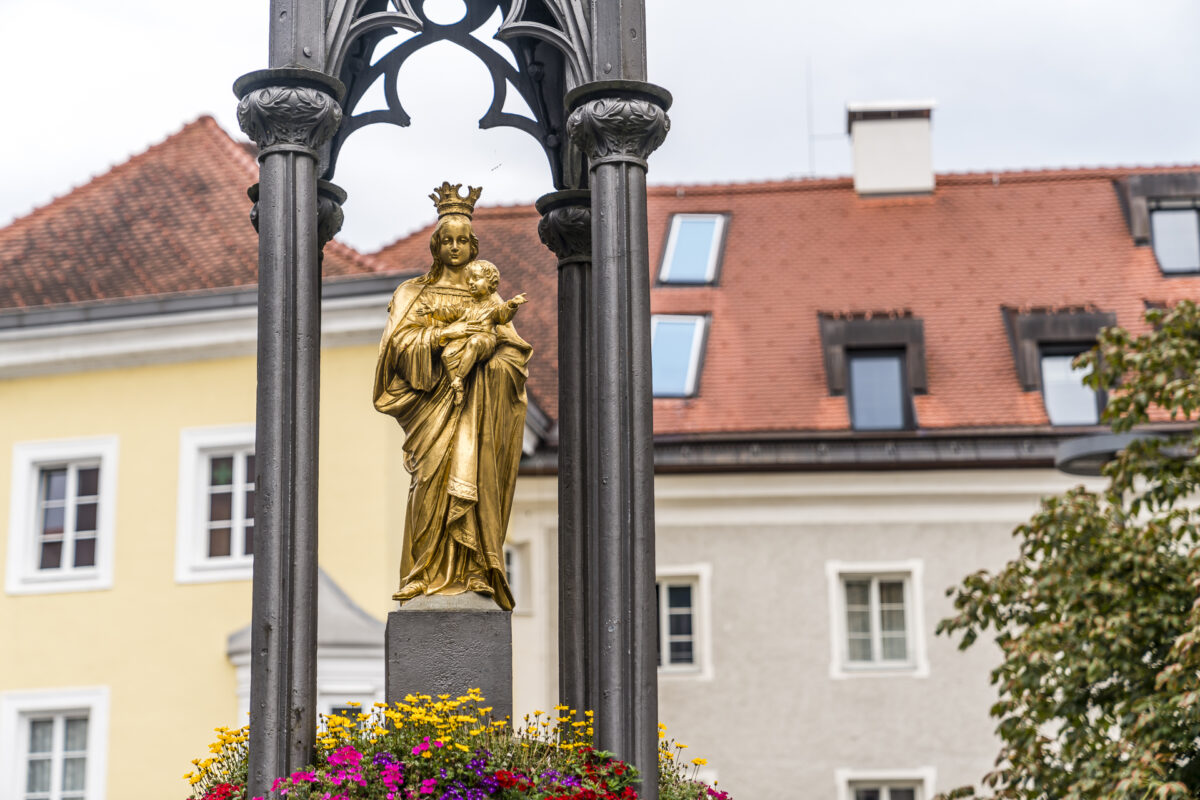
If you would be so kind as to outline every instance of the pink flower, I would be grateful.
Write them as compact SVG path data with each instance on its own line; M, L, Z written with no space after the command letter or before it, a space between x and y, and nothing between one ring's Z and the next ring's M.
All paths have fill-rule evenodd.
M437 780L432 778L421 781L419 794L432 794L436 790Z
M357 767L361 762L363 757L361 753L351 746L347 745L334 751L328 758L328 763L333 766L342 765L347 765L351 767Z

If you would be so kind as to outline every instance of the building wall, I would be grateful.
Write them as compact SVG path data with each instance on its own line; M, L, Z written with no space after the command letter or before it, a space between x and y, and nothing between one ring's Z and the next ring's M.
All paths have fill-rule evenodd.
M708 620L700 619L700 631L710 637L711 661L694 674L663 675L660 681L660 715L670 734L689 745L685 758L706 757L722 786L738 797L798 796L837 799L837 770L869 771L901 778L933 772L936 792L978 781L990 768L998 747L987 711L995 696L987 676L1000 657L986 642L960 653L951 639L933 636L938 621L953 611L944 591L978 568L996 569L1017 553L1011 530L1035 511L1039 497L1062 490L1078 481L1050 470L967 470L953 471L659 476L656 482L659 572L696 565L709 570ZM831 562L917 564L919 630L928 669L834 677L835 624L829 575Z
M660 715L671 735L689 745L685 756L708 758L707 771L740 798L780 796L803 786L806 798L837 798L836 770L872 770L903 777L932 769L937 791L976 780L990 767L996 748L986 711L994 695L986 677L998 655L985 644L963 653L932 631L951 608L943 590L974 569L998 567L1015 552L1010 530L1032 513L1040 496L1070 486L1073 480L1048 470L964 470L955 472L773 473L659 476L656 483L659 573L699 577L696 618L701 662L696 670L662 674ZM23 442L115 434L119 441L113 586L102 591L0 596L0 692L107 685L111 693L107 797L138 800L181 791L190 759L203 755L214 725L238 723L235 673L225 654L227 636L250 622L250 581L178 584L174 578L180 430L185 428L253 422L255 377L252 356L10 378L0 383L0 454ZM352 599L380 621L392 609L407 484L398 425L371 408L368 388L376 347L356 343L325 349L322 371L320 542L322 566ZM834 677L835 625L829 576L830 562L899 562L920 564L921 635L928 667L920 674ZM552 707L556 699L556 489L553 477L522 477L518 484L509 541L521 555L517 610L514 616L514 708L520 712ZM0 488L11 484L12 459L0 457ZM0 520L8 519L10 493L0 490Z

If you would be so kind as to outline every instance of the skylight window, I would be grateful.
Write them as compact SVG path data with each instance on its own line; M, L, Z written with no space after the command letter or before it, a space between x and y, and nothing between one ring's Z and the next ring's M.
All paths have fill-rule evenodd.
M682 397L695 395L706 319L702 316L659 315L651 318L652 329L653 395L657 397Z
M721 254L726 216L719 214L676 214L672 218L659 278L663 284L703 284L712 283L715 277Z
M1166 274L1200 272L1200 210L1194 207L1163 206L1151 210L1150 214L1152 247L1161 269Z

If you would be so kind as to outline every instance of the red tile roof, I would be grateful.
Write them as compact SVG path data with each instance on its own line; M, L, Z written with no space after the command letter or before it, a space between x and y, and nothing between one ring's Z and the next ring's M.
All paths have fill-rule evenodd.
M258 238L247 217L251 206L245 190L257 180L257 165L244 144L233 140L207 115L191 123L172 136L99 177L0 230L0 309L43 307L51 305L253 285L256 280ZM327 245L323 271L330 277L379 271L379 264L336 241Z
M657 434L711 434L761 432L835 432L849 429L846 397L829 396L818 330L818 313L909 312L923 320L929 392L914 399L920 429L959 429L1049 426L1040 393L1020 389L1000 308L1092 308L1115 312L1120 325L1140 330L1146 302L1171 302L1200 294L1200 277L1162 276L1150 247L1134 245L1112 181L1134 173L1198 171L1176 168L1097 169L939 176L936 192L926 197L862 198L855 193L850 178L716 186L657 187L650 190L648 208L652 270L657 270L672 213L717 212L729 215L723 262L717 286L655 286L651 300L653 314L710 314L711 322L696 397L653 401ZM480 209L476 223L483 255L499 264L509 293L526 290L533 299L517 326L540 350L530 385L538 402L553 413L554 259L538 245L535 214L526 208ZM428 262L427 229L386 248L377 256L400 270Z
M656 271L672 213L717 212L729 215L723 262L717 286L657 286L651 291L653 313L709 314L711 321L696 397L655 400L655 430L662 435L710 435L806 431L832 435L849 429L846 398L829 396L818 331L818 313L910 313L924 323L928 393L914 398L919 429L960 430L1047 427L1041 394L1020 390L1000 308L1090 308L1114 312L1120 324L1139 330L1145 303L1168 303L1200 294L1200 276L1162 276L1150 247L1134 245L1113 182L1131 174L1200 172L1200 167L1096 169L941 175L930 197L859 198L849 178L652 188L648 198L651 268ZM0 310L251 286L254 282L258 239L248 221L245 190L257 177L253 156L204 116L165 141L0 231ZM523 207L479 207L475 219L484 257L500 265L504 297L525 291L531 299L515 319L518 329L536 348L529 387L535 403L553 417L557 411L556 265L553 256L537 241L537 212ZM334 277L386 271L411 272L429 264L428 227L366 257L337 242L326 247L325 274Z

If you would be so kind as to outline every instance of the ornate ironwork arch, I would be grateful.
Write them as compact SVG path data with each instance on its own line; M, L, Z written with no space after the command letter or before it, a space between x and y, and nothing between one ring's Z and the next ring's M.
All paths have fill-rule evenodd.
M331 4L326 33L328 71L346 86L343 123L324 153L324 177L331 180L341 148L352 133L368 125L385 122L406 128L412 121L398 93L398 75L410 56L434 43L451 42L473 54L485 65L492 80L493 97L479 123L480 128L511 127L531 135L543 149L549 162L553 184L557 189L586 187L587 175L582 155L566 134L566 114L562 100L567 91L592 80L589 0L471 0L461 21L443 24L431 20L420 0L338 0ZM500 11L503 18L494 37L512 50L516 67L474 34ZM359 111L357 107L369 88L382 79L386 108ZM415 33L373 63L371 59L379 42L399 30ZM532 112L533 118L503 110L512 87Z

